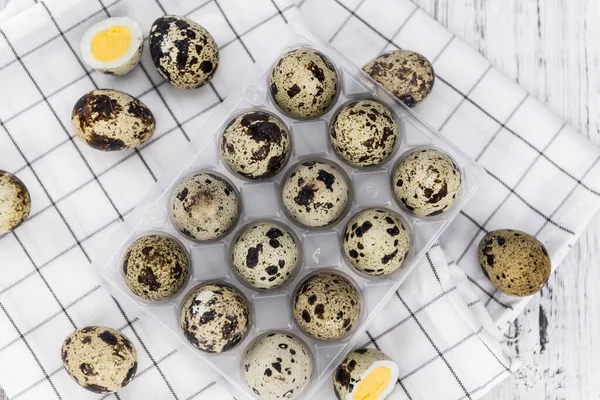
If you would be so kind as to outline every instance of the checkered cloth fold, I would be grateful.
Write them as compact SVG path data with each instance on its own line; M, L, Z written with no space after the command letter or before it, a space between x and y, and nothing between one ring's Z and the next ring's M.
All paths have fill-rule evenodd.
M111 298L90 264L99 249L148 189L175 160L189 156L212 132L202 132L202 125L236 81L268 45L269 41L297 12L289 0L176 0L52 0L37 4L0 23L0 168L17 174L30 189L34 203L29 220L12 233L0 237L0 382L11 399L241 399L223 380L129 302ZM433 61L438 78L431 97L415 109L422 117L484 166L489 174L486 183L441 239L442 247L435 245L363 336L363 344L378 347L399 362L401 376L392 399L476 399L518 366L500 347L498 329L517 315L527 301L497 294L479 269L476 258L476 242L489 230L505 227L527 230L545 242L556 267L600 206L600 152L582 137L408 0L304 0L299 11L315 30L359 66L384 50L401 47L417 50ZM146 50L141 65L124 78L101 75L84 66L78 54L79 39L90 24L109 16L127 15L137 20L147 31L155 17L166 13L187 15L210 30L221 48L221 64L212 84L195 91L181 91L165 83L156 72ZM138 97L152 109L158 122L155 137L135 151L107 154L94 151L73 138L69 115L76 98L96 87L114 87ZM96 323L118 328L134 341L141 357L137 378L118 395L98 396L77 387L62 368L58 350L64 338L73 328ZM320 398L331 398L331 387L323 387Z

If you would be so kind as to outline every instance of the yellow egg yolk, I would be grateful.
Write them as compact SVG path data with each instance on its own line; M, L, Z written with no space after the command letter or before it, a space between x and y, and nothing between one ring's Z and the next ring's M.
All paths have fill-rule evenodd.
M391 377L391 373L389 369L385 367L378 367L372 371L369 375L363 378L360 382L353 396L353 400L379 400L381 395L387 389Z
M127 53L131 45L132 39L130 31L126 26L111 26L108 30L100 31L92 38L91 47L91 51L94 58L102 62L110 62L118 59Z

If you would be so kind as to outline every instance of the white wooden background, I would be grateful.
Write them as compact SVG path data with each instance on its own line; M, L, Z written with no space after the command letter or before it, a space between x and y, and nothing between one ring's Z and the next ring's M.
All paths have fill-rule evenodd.
M536 97L545 102L554 110L594 142L600 145L600 0L413 0L441 23L478 50L492 62ZM600 281L600 216L594 220L585 234L550 280L548 287L533 299L508 333L519 337L511 346L523 362L523 367L517 374L492 391L484 400L577 399L600 399L600 291L596 286ZM0 400L6 400L1 393Z

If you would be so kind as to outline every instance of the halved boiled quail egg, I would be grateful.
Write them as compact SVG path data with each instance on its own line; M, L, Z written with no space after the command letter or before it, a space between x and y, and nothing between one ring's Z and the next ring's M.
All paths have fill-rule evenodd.
M365 348L353 351L345 358L335 371L333 377L333 384L337 398L341 400L384 400L392 392L399 377L399 369L397 364L387 356L378 350Z
M138 63L142 54L143 44L143 33L138 23L130 18L126 17L113 17L101 21L95 24L88 29L83 36L81 43L81 52L84 62L99 72L116 75L123 75L132 70Z

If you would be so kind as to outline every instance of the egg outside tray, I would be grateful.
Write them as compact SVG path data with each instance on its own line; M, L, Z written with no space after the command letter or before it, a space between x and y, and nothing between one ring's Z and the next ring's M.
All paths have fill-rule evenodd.
M419 117L337 52L315 36L297 20L287 25L271 47L253 68L253 72L232 92L204 126L204 130L212 135L183 170L174 170L170 176L160 179L143 201L126 220L107 246L109 257L99 264L103 278L108 282L109 290L126 296L165 327L195 354L202 358L251 399L256 397L242 380L241 371L242 358L248 344L260 334L270 330L288 331L297 335L309 345L315 360L315 371L312 383L299 399L313 399L318 388L325 382L329 394L334 398L329 378L334 368L350 350L359 345L358 340L368 325L476 190L484 175L481 168L422 121ZM192 288L207 281L223 281L237 287L251 303L252 327L246 338L234 349L219 355L204 353L191 346L179 329L179 310L186 296ZM241 195L242 213L236 226L226 237L213 243L201 244L190 241L174 228L168 217L168 201L173 188L182 177L198 171L212 171L222 174L233 183ZM252 182L232 174L221 161L218 146L223 128L232 117L247 109L263 109L273 113L283 120L290 130L292 138L292 153L284 169L274 179ZM334 106L321 118L310 120L297 120L284 115L274 105L268 94L268 76L273 65L283 53L298 47L311 47L327 55L336 66L341 79L341 90ZM229 246L243 227L250 221L274 220L290 228L300 240L303 253L301 269L283 288L270 291L258 291L250 289L240 282L232 271ZM375 98L392 108L401 126L401 141L388 161L381 166L359 169L350 167L337 157L329 145L328 132L329 123L339 107L350 99ZM299 227L286 216L280 198L281 181L298 161L309 159L331 160L341 166L351 180L352 202L344 216L332 227L311 230ZM462 171L463 192L454 206L444 214L430 218L416 218L397 205L392 193L391 175L394 165L409 151L423 146L439 148L452 156ZM363 302L359 321L345 338L332 341L315 340L300 330L293 320L291 305L294 289L307 275L321 269L334 270L348 276L358 287ZM385 207L396 212L407 222L412 233L412 248L402 267L392 275L374 278L359 274L344 261L341 236L347 221L360 210L371 207ZM147 302L136 297L126 286L121 275L121 258L128 245L144 234L162 232L174 236L186 247L192 263L191 275L185 287L175 298L162 302Z

